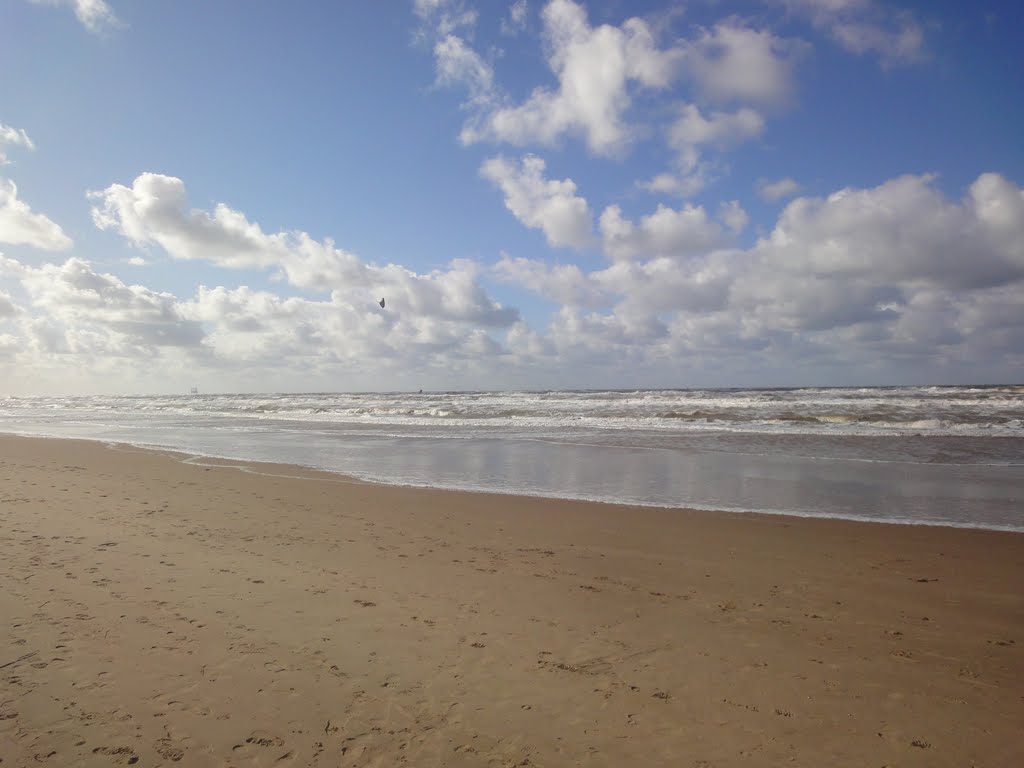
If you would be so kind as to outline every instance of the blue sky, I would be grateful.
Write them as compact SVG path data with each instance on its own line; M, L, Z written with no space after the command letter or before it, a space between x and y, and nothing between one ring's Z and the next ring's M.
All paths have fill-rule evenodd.
M1 7L0 176L0 394L87 392L266 391L1019 382L1024 358L1024 133L1021 12L1006 2L883 2L872 0L724 0L686 3L426 0L372 3L132 3L96 0L12 0Z

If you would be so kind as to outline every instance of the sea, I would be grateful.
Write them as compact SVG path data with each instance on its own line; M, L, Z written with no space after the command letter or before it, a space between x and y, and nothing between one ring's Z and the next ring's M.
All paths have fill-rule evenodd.
M1024 532L1024 386L922 386L871 388L704 389L375 393L231 394L0 397L0 432L170 449L194 456L299 465L380 483L667 507L998 529Z

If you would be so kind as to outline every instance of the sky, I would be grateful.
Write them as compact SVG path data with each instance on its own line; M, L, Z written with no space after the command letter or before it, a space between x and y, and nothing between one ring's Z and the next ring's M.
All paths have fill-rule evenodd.
M1022 383L1024 370L1024 11L1006 0L694 0L668 3L619 0L429 0L362 2L6 0L0 5L0 338L0 395L241 392L804 386Z

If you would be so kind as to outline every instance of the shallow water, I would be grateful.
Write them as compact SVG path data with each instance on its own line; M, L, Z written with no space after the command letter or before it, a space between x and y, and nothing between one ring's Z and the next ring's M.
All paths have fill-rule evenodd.
M164 447L200 455L299 464L381 482L618 502L1024 530L1024 395L1019 387L871 389L727 390L605 392L241 395L169 397L0 398L0 431L82 438Z

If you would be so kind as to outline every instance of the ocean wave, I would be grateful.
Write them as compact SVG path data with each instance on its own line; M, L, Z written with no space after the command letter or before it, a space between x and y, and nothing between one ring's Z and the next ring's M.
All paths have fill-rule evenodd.
M110 418L128 422L152 419L176 419L246 423L365 424L396 428L428 426L476 433L482 430L557 430L569 426L603 431L654 430L660 432L722 430L732 432L841 435L900 434L1003 436L1024 437L1024 387L1006 385L998 387L930 387L648 390L516 392L237 394L141 396L98 396L0 397L4 420L40 421L65 418Z
M773 425L838 426L860 426L867 430L879 430L920 431L961 433L969 431L986 432L996 430L1011 432L1021 429L1024 422L1020 417L1003 421L960 421L955 419L932 417L923 418L917 414L908 414L901 417L891 412L841 413L796 413L788 411L774 414L752 414L748 412L736 413L699 410L689 411L670 411L659 414L658 418L671 421L694 422L704 424L720 424L732 427L738 424L747 424L753 431Z

